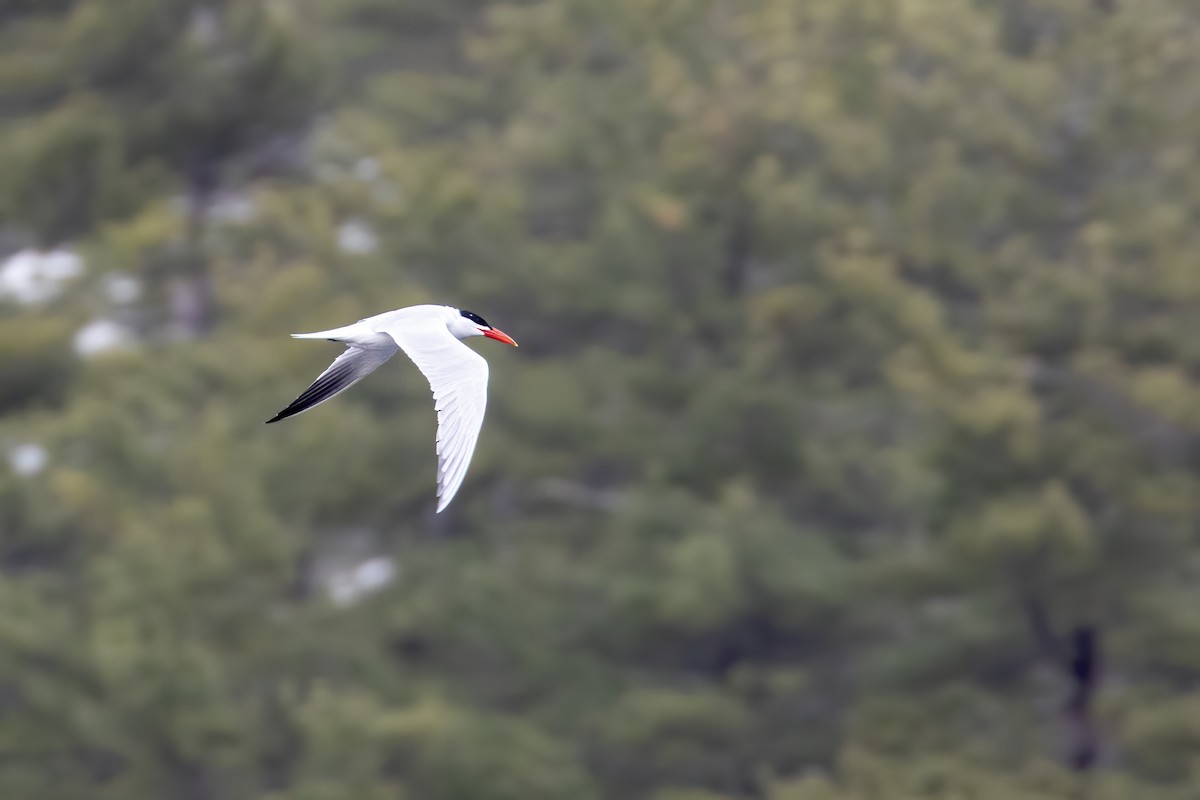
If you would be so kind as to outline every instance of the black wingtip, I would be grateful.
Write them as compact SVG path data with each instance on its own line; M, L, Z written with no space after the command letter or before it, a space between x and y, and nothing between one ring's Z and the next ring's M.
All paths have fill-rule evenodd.
M265 424L269 424L290 418L314 405L310 403L302 403L298 400L279 412L271 419L267 420Z

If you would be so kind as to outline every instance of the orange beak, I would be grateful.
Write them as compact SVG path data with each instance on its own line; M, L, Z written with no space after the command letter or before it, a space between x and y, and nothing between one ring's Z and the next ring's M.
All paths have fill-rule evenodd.
M481 329L484 336L517 347L517 343L509 336L495 327L487 329Z

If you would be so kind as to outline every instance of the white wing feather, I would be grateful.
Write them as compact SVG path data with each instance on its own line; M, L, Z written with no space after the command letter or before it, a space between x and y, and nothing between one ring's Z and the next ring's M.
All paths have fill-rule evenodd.
M392 325L384 329L416 365L428 380L434 397L438 423L437 452L439 459L437 512L444 510L462 485L485 417L489 371L487 361L460 341L443 326L417 328L405 325Z

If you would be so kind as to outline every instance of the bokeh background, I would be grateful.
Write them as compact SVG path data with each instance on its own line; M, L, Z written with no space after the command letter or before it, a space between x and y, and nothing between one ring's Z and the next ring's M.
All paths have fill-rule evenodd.
M1200 797L1200 10L1195 0L9 0L0 4L0 797L60 800L1181 800ZM515 336L520 350L472 341L493 366L489 415L467 483L447 513L434 516L433 405L422 377L401 357L335 402L277 426L264 426L339 350L287 337L422 301L469 308Z

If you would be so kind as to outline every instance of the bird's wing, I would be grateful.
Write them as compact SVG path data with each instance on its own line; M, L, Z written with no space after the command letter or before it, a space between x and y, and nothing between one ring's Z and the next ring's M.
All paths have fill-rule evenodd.
M353 385L372 372L394 355L398 348L392 338L381 335L367 347L351 345L292 403L267 422L272 423L303 412L329 399Z
M428 379L434 397L438 423L437 441L438 467L438 513L446 508L463 483L482 425L486 409L489 370L486 360L464 344L440 324L431 328L396 325L386 330Z

